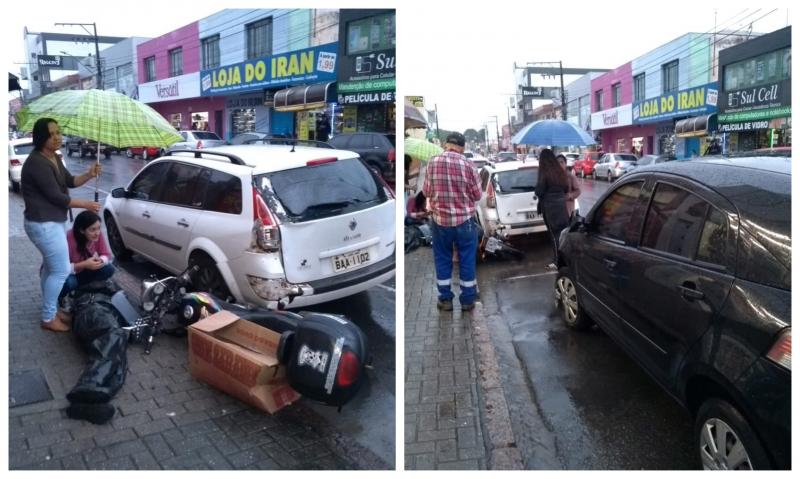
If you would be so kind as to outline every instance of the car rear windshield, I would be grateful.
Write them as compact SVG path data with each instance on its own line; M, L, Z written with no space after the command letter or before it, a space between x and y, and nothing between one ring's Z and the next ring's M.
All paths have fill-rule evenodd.
M634 155L617 155L617 159L624 161L636 162L638 158Z
M23 144L13 145L14 154L17 155L25 155L31 153L32 150L33 152L34 145L31 143L27 143Z
M496 173L494 181L495 189L498 194L508 194L534 191L538 178L538 168L525 168L521 169Z
M394 148L395 145L395 135L393 134L387 134L386 136L389 140Z
M503 152L498 154L498 158L511 160L515 160L517 159L517 155L515 153L509 152Z
M341 215L371 207L384 202L388 199L377 177L357 157L316 165L273 172L255 176L256 184L269 205L272 198L277 199L283 207L284 215L276 211L279 216L290 222L299 222Z
M193 134L197 139L206 140L221 140L221 139L216 133L210 132L205 132L199 131L201 132L193 132Z

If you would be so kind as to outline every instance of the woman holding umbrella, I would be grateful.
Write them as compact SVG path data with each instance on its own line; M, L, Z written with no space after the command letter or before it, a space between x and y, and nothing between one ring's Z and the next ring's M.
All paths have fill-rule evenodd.
M559 164L553 151L548 148L541 150L539 158L539 174L535 193L542 211L547 228L553 242L553 262L546 267L550 269L556 269L558 241L558 234L569 225L569 216L566 204L568 194L570 190L569 179L565 170Z
M101 205L95 201L73 198L68 195L68 189L80 186L101 173L102 169L99 163L93 163L88 171L78 176L71 175L56 155L62 145L62 135L58 124L53 118L39 118L32 128L34 148L22 167L22 193L25 204L24 227L27 235L42 254L43 262L40 274L43 299L41 327L45 329L61 332L70 331L69 316L57 311L58 296L70 272L69 251L65 233L65 224L68 208L82 208L98 213Z

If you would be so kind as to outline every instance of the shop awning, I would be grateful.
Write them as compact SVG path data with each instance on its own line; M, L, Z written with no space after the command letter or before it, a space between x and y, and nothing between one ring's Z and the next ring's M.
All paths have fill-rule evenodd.
M717 115L715 112L714 114L688 118L677 122L675 126L675 133L677 137L689 137L704 136L713 131L717 131Z
M274 109L277 111L297 111L321 108L325 107L326 103L335 102L335 93L332 88L333 82L296 86L276 92L274 96Z

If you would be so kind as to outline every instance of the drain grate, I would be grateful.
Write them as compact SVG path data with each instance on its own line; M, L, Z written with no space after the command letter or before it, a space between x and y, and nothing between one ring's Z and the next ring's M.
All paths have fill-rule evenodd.
M39 369L35 369L11 374L9 378L9 390L10 408L54 399L52 395L43 372Z

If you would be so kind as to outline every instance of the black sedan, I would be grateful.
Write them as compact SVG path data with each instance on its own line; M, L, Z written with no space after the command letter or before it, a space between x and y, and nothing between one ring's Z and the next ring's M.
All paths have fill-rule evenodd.
M747 157L660 163L639 168L613 185L585 218L579 218L560 235L556 299L568 327L582 329L597 324L694 416L696 448L705 469L791 469L791 159L772 157Z

